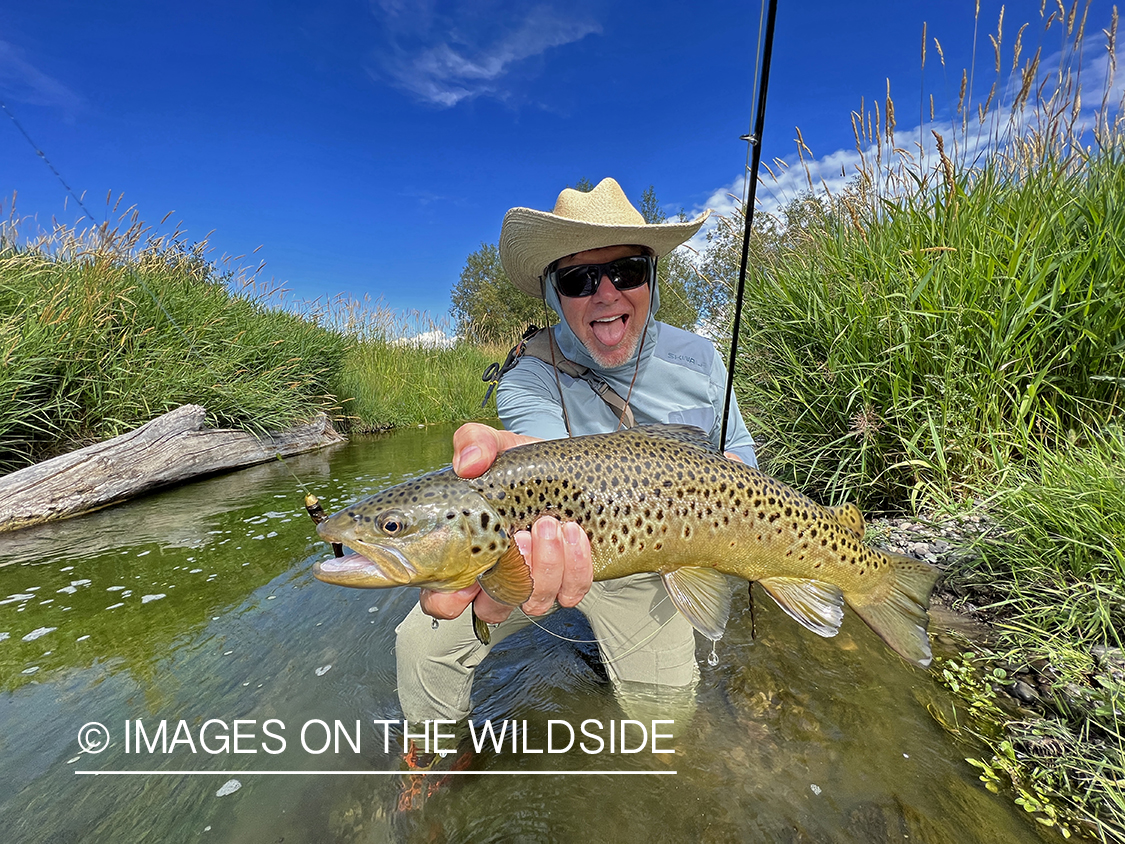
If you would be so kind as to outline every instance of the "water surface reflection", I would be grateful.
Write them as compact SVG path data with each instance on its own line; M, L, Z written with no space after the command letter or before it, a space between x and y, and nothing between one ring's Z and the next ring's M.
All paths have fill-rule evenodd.
M212 479L77 519L0 538L0 819L8 841L120 840L257 842L378 841L587 841L608 836L624 841L1009 842L1054 839L1003 798L984 791L964 758L977 752L941 731L926 709L953 705L929 673L903 663L852 617L834 641L809 635L765 600L758 599L757 640L752 642L744 589L713 668L705 664L709 647L700 647L701 678L694 715L676 726L671 753L540 753L485 750L473 758L472 772L517 771L521 776L460 776L415 814L395 816L398 777L371 774L399 767L372 721L400 717L395 695L394 628L416 600L413 590L361 591L328 586L311 579L311 564L329 553L315 538L294 473L333 510L399 479L437 467L450 459L450 427L401 432ZM562 612L500 646L477 679L475 721L526 721L529 749L545 747L549 720L619 722L622 714L589 642L590 633L580 613ZM321 742L316 721L362 729L360 753L345 742L320 754L301 747L301 727L314 750ZM125 746L125 725L139 720L148 732L167 722L170 753ZM101 754L80 753L77 735L87 721L105 724L112 744ZM207 753L222 743L215 719L232 732L241 719L239 752ZM604 770L677 772L666 776L595 776L531 773ZM82 770L182 772L164 776L79 776ZM285 751L262 730L271 718L284 725ZM242 787L221 797L216 794L232 778Z

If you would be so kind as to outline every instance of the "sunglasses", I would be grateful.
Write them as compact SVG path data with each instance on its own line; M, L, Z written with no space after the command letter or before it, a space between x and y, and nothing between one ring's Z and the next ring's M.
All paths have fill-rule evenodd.
M547 280L551 282L561 296L572 298L590 297L596 293L603 276L607 277L618 291L625 291L640 287L650 282L654 276L656 261L654 257L645 255L623 257L609 262L598 264L585 264L551 269L547 274Z

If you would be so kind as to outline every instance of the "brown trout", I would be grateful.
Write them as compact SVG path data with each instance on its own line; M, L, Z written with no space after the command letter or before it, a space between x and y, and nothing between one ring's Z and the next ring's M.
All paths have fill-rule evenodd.
M320 537L358 552L315 564L314 576L330 584L366 588L412 585L448 592L478 583L493 598L516 607L532 594L532 577L511 536L544 514L579 523L590 538L595 581L644 572L660 573L673 602L700 632L713 640L720 638L729 615L731 592L726 574L758 582L791 617L820 636L833 637L841 625L844 601L898 654L923 666L931 662L926 610L939 570L921 561L864 546L864 520L855 505L827 508L761 472L718 453L700 429L676 425L648 425L614 433L540 442L506 450L480 478L461 479L449 468L394 486L341 510L317 526Z

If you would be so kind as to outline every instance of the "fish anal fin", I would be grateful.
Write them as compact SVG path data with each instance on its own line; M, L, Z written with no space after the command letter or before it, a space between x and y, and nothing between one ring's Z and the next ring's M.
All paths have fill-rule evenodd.
M699 567L683 567L662 575L668 594L677 608L699 632L714 642L721 638L730 614L732 589L726 576L714 569Z
M771 577L760 580L760 584L785 612L802 625L818 635L828 638L836 635L842 622L844 597L838 586L821 581L790 577Z
M887 552L882 552L891 562L890 571L875 590L857 596L847 595L848 603L872 630L893 650L904 658L924 667L929 665L932 657L927 630L929 618L927 612L931 593L941 570L920 560Z
M495 600L513 607L524 603L532 595L533 583L530 571L516 544L512 543L492 568L478 577L478 582L488 595Z
M864 539L866 528L864 517L858 507L853 503L846 503L842 505L824 508L832 519L859 538Z

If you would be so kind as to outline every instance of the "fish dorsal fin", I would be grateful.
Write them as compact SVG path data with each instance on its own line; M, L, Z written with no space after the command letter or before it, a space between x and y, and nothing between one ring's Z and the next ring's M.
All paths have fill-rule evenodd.
M712 641L716 641L722 637L730 613L731 601L731 586L725 575L713 569L700 567L684 567L662 575L668 593L678 610L687 618L694 628Z
M825 508L831 518L860 539L864 539L866 528L865 521L859 508L854 503L846 503L842 505Z
M821 581L789 577L771 577L759 581L762 586L787 614L814 633L826 638L836 636L843 618L843 594L837 586Z
M713 444L705 431L698 427L684 424L649 424L638 426L630 431L648 437L671 441L681 445L692 447L711 453L717 453L718 449Z
M530 571L514 541L492 568L478 577L478 582L487 594L495 600L510 606L518 606L530 598L534 586Z

